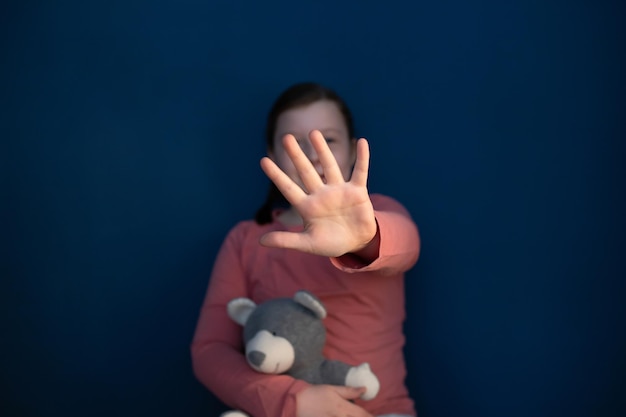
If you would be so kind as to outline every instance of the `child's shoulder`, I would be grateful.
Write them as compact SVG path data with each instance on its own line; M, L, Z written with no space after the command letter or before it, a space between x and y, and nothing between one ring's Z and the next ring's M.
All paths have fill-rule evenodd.
M268 224L260 225L255 221L251 219L245 219L247 220L242 220L234 224L229 231L227 235L227 239L232 239L241 241L244 240L248 240L252 239L256 241L262 234L266 233L273 227L273 223Z
M407 210L404 205L394 198L387 195L376 193L370 194L370 199L375 210L386 211L396 211L400 212L407 213Z
M244 235L248 234L261 227L255 221L250 219L245 219L247 220L242 220L237 222L233 225L229 231L228 235Z

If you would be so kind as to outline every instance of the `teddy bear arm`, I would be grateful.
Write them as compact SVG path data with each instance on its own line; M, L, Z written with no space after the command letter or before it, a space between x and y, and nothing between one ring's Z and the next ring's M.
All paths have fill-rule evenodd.
M346 378L351 366L343 362L334 360L325 360L320 367L320 375L323 383L333 385L346 385Z
M250 417L249 415L241 411L237 410L230 410L232 411L228 411L221 414L220 415L219 417Z

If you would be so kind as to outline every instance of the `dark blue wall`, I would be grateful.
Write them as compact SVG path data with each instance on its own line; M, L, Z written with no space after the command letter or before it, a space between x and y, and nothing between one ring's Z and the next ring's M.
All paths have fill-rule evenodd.
M623 388L626 384L624 283L625 219L625 9L623 1L578 1L388 2L380 1L72 1L12 1L0 5L2 222L1 307L2 314L0 414L11 416L215 416L220 408L192 376L188 348L214 257L225 232L238 220L250 216L263 197L266 184L257 163L263 153L262 130L266 109L278 91L296 80L315 79L336 88L354 108L360 134L372 139L371 189L398 197L410 210L421 228L423 251L419 265L408 275L408 384L422 416L616 416L626 411Z

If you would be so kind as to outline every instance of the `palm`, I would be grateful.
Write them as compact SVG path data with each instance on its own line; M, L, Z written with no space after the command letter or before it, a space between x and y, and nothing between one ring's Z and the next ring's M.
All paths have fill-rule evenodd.
M357 144L357 157L352 176L349 181L345 181L334 157L320 132L315 131L310 134L311 142L317 153L324 171L325 183L292 137L287 135L284 143L286 151L294 164L305 188L301 187L292 180L269 158L262 158L262 168L300 215L303 221L304 229L301 233L285 232L272 232L262 237L262 245L289 248L325 256L338 256L361 249L373 238L376 232L376 223L372 206L366 186L369 160L368 142L361 138Z

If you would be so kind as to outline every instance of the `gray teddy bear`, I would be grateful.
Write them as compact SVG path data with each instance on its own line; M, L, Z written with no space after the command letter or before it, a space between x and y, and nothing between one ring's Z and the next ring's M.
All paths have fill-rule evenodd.
M326 339L326 329L322 322L326 315L326 310L320 300L308 291L300 290L291 298L280 298L272 299L258 305L248 298L237 298L230 301L227 306L228 314L234 321L243 326L243 332L246 359L250 366L258 372L269 374L286 374L313 384L328 384L367 388L361 399L370 400L377 396L380 386L379 381L366 362L358 366L351 366L341 361L329 360L324 357L322 352ZM222 417L242 417L248 415L239 411L228 411Z

